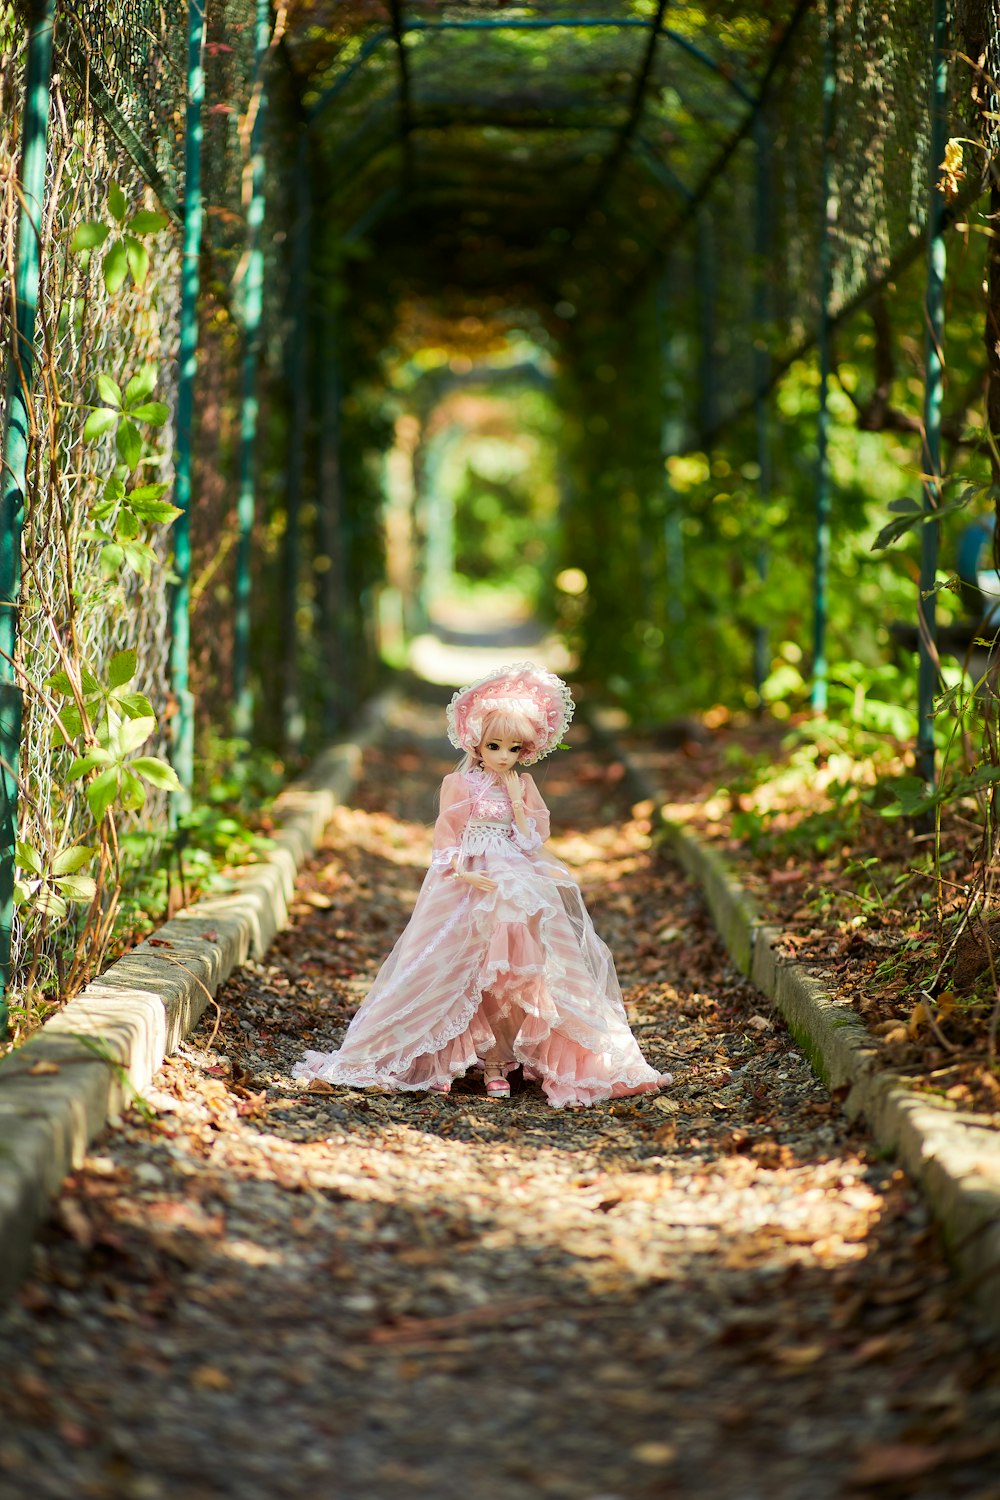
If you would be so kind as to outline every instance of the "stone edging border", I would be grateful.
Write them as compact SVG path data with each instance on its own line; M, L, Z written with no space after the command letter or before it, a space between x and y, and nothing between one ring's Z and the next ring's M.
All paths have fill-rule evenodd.
M80 1165L89 1143L106 1123L147 1086L164 1060L194 1026L219 987L249 956L260 957L287 922L297 871L319 841L335 807L346 798L359 775L363 750L379 737L394 694L391 689L365 706L354 733L321 753L302 778L286 787L273 806L281 825L267 856L241 874L235 892L205 899L178 914L106 970L17 1049L0 1060L0 1299L10 1295L28 1269L34 1235L48 1214L50 1200L69 1171Z
M763 922L754 902L721 855L662 813L663 795L599 722L590 725L625 764L628 784L636 800L653 801L656 822L679 862L702 887L716 927L736 965L777 1008L816 1072L831 1090L847 1089L843 1105L849 1117L862 1116L880 1150L893 1155L921 1187L942 1230L947 1250L987 1327L1000 1333L1000 1135L971 1114L957 1112L907 1086L905 1081L882 1070L870 1035L849 1003L838 1001L820 982L780 951L781 929Z

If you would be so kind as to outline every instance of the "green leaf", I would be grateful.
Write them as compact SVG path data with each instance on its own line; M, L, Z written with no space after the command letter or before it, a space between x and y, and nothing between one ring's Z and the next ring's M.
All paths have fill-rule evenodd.
M174 791L182 790L181 784L173 768L163 759L156 757L137 757L130 764L132 769L153 785L163 790Z
M75 742L83 732L83 720L81 712L74 703L64 704L60 711L59 716L62 729L57 725L53 724L53 732L56 743L63 743L67 744Z
M16 862L18 867L39 876L43 875L43 866L41 855L28 843L18 840L15 846Z
M114 218L120 223L124 220L127 210L127 201L123 192L116 182L109 184L107 201L109 209Z
M117 796L119 784L119 773L117 767L110 767L97 777L87 788L86 796L92 815L99 825Z
M54 876L64 876L76 873L92 860L96 852L93 848L81 845L74 845L58 852L52 862L52 872Z
M127 507L123 507L119 516L116 530L118 538L124 541L132 541L139 535L140 527L140 519Z
M132 470L138 464L142 449L142 439L138 429L131 420L126 418L119 425L116 437L117 449L124 463Z
M65 917L68 909L64 900L54 891L43 885L35 894L31 903L34 909L43 915L55 918Z
M149 699L143 693L135 692L126 694L114 694L115 701L125 716L132 719L144 717L156 717Z
M84 440L91 441L101 436L119 422L119 415L117 411L102 407L91 411L84 425L83 434Z
M123 808L129 811L135 811L142 807L146 799L146 791L140 779L127 767L123 767L121 774L120 798Z
M157 371L155 365L148 364L130 378L125 389L125 405L129 406L144 400L152 393L157 381Z
M70 901L77 902L91 902L96 894L96 882L92 876L74 874L55 879L54 883L61 896Z
M128 755L150 738L156 728L156 720L154 716L145 716L141 718L130 718L122 720L119 726L117 740L123 755Z
M107 750L100 747L93 747L82 756L75 758L66 773L66 780L71 781L78 779L100 765L108 765L112 758L111 753Z
M137 651L133 648L126 648L115 653L111 658L107 666L108 682L112 688L122 686L134 678L137 667Z
M136 541L124 542L123 549L125 558L132 570L146 582L150 581L155 554L148 544Z
M155 500L135 502L133 491L129 498L131 509L142 520L151 524L170 524L181 512L179 508L165 501Z
M112 581L120 571L124 561L124 547L116 543L109 543L102 548L100 556L100 566L102 577L105 581Z
M97 376L98 389L101 399L107 407L120 408L122 404L122 392L116 381L109 375L102 373Z
M149 269L150 259L149 252L143 243L132 235L126 234L125 239L126 254L128 266L136 286L143 286Z
M84 668L81 668L80 675L80 683L82 692L85 698L89 698L100 694L101 690L101 686L98 680L91 672Z
M123 497L125 493L125 486L123 480L115 475L112 475L107 481L103 490L103 496L106 501L119 502Z
M115 295L120 289L123 284L128 271L128 262L126 248L121 241L116 240L105 252L103 263L103 275L106 288L109 295Z
M14 905L19 908L28 904L30 900L31 894L29 887L23 882L19 880L15 880L14 885Z
M872 546L872 551L886 547L910 530L930 522L936 522L966 509L968 502L965 498L930 509L910 497L904 496L889 503L888 510L898 517L882 528Z
M66 696L73 696L74 692L73 684L67 673L61 670L53 673L46 681L45 686L51 691Z
M139 485L129 492L129 502L134 508L136 501L143 502L159 499L170 487L169 483L161 482Z
M168 216L160 212L148 210L140 210L129 220L128 229L132 234L141 235L155 233L167 227L169 221Z
M118 501L103 499L92 506L88 513L89 518L97 522L101 522L109 520L116 510Z
M170 414L169 406L161 402L149 402L130 409L129 416L137 421L141 421L153 426L162 426L167 420Z
M77 253L94 249L100 247L105 241L110 233L110 227L97 221L87 221L76 228L70 247L72 252Z

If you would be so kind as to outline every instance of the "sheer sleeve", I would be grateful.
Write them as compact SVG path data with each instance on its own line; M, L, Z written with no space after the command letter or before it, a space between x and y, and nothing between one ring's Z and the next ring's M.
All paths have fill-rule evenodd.
M432 866L449 866L460 856L462 836L471 812L471 798L468 785L459 771L445 777L440 790L439 814L434 828Z
M533 836L532 847L537 847L548 839L550 831L550 814L530 774L522 773L524 809Z

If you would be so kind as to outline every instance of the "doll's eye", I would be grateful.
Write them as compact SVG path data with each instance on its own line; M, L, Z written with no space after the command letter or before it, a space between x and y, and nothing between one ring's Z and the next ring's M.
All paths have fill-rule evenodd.
M519 753L522 747L520 744L513 744L510 748L512 753Z
M486 748L492 752L495 752L499 750L499 745L494 742L489 742L486 747Z

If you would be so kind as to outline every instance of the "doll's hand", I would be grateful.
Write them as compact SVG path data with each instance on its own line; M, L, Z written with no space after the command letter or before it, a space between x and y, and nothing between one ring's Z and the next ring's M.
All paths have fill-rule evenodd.
M505 773L504 783L513 808L522 808L524 793L523 784L519 775L514 769Z
M457 877L481 891L489 894L497 889L496 882L481 872L474 871L457 872Z

